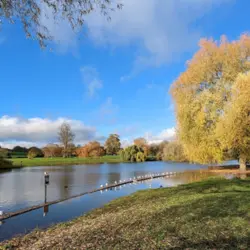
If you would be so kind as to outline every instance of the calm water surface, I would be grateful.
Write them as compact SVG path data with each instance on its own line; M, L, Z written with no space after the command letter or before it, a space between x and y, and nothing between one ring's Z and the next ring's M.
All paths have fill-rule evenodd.
M47 201L52 201L58 199L69 197L73 195L99 188L101 184L112 183L121 180L126 180L135 176L145 175L149 173L171 172L169 171L181 172L188 170L195 170L207 167L206 166L182 163L156 162L147 162L143 163L130 164L128 163L112 164L80 165L74 166L38 167L17 169L7 172L0 173L0 210L7 212L15 211L19 209L39 204L44 202L44 178L43 174L46 170L50 175L50 183L47 189ZM95 193L77 198L61 203L53 205L48 208L36 210L4 221L0 227L0 241L11 237L18 234L27 232L37 227L43 228L55 223L69 220L90 210L99 207L112 200L119 197L130 194L138 190L148 188L157 188L161 185L165 187L186 183L199 179L208 177L198 173L190 172L169 178L156 179L137 184L133 184L107 191Z

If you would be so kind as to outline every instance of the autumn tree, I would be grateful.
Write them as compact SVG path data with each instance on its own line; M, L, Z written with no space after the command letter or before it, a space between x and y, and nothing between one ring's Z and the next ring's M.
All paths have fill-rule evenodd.
M184 147L185 152L189 160L193 162L206 163L218 162L223 160L223 153L226 147L236 147L241 152L249 151L249 147L247 130L243 129L249 120L249 115L246 111L249 100L249 95L244 94L245 88L249 88L249 84L248 77L239 76L249 71L250 67L250 37L247 35L242 35L239 40L231 42L227 41L226 37L222 37L220 42L203 39L200 42L200 49L187 64L187 68L172 85L171 92L175 101L178 128L177 130L179 138ZM235 118L239 118L244 119L244 123L238 129L234 126ZM242 169L244 168L246 161L245 153L241 153L240 158ZM237 140L224 140L221 138L231 137L230 133L237 135ZM224 130L218 128L223 126L227 128ZM235 129L230 132L228 128ZM237 101L239 95L241 100ZM241 84L245 86L243 89Z
M65 22L76 32L81 30L81 28L85 22L85 16L94 11L98 11L109 19L110 19L110 12L116 9L122 9L122 4L114 0L77 0L73 1L65 0L43 0L39 1L35 0L0 0L0 28L7 21L11 23L21 22L27 37L34 39L37 39L42 47L46 46L48 42L54 38L44 20L48 19L48 22L54 22L56 23Z
M27 155L29 159L32 159L38 157L43 157L44 155L42 150L36 147L31 147L29 150Z
M170 143L166 144L163 150L163 155L162 157L164 161L170 161L183 162L187 160L185 155L183 146L178 142L176 141L172 141L174 142L168 142Z
M88 150L89 149L85 146L87 145L81 147L77 147L76 150L76 156L79 157L89 157Z
M223 148L229 149L236 154L239 159L240 163L240 169L244 171L246 168L246 162L250 160L250 74L249 72L245 74L239 74L232 88L230 101L226 105L224 110L224 114L220 118L217 126L216 135L218 137Z
M142 148L145 156L147 156L149 153L149 146L146 139L142 137L141 137L134 139L134 145L136 145L141 148Z
M92 141L82 147L76 149L76 153L78 157L99 157L105 155L105 151L104 147L101 146L99 142L95 141Z
M63 148L56 144L50 144L46 145L43 149L42 147L42 151L44 155L44 157L48 158L51 157L62 157L63 153Z
M141 137L134 139L134 145L136 145L140 147L142 147L146 145L147 145L147 140L145 138Z
M149 145L149 152L148 152L150 156L152 156L156 157L157 154L159 150L159 144L153 143Z
M70 124L69 124L65 122L59 127L58 138L59 140L62 144L64 149L63 150L63 155L64 157L68 157L70 154L71 148L70 146L72 145L75 135L72 131Z
M167 141L164 141L160 142L158 145L157 143L158 147L157 153L156 155L156 159L159 160L163 160L164 155L163 152L164 154L164 149L166 145L168 145L169 142Z
M68 155L71 156L76 156L76 148L77 148L74 143L70 143L68 147Z
M99 157L105 155L105 151L103 147L101 146L99 142L95 141L91 142L89 142L87 146L88 146L88 151L89 157Z
M104 146L106 151L106 154L109 155L117 155L121 148L121 145L119 135L115 134L110 134L110 135L106 141Z

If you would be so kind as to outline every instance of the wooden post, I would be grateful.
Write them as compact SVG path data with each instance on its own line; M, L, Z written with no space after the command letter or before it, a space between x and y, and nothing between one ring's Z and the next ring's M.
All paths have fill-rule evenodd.
M47 203L47 185L49 185L49 174L46 172L44 172L44 180L45 192L45 196L44 203Z

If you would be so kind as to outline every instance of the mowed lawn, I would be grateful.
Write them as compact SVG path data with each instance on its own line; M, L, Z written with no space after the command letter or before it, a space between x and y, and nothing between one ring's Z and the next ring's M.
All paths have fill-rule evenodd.
M87 157L89 158L77 158L79 157L69 158L58 157L50 158L35 158L31 159L25 158L18 158L10 159L8 160L12 161L14 166L42 166L59 165L86 164L109 163L117 163L121 162L120 156L104 156L100 157L94 158Z
M125 249L133 250L144 249L152 250L157 249L249 249L250 245L250 179L243 180L239 179L228 180L216 178L201 182L183 185L176 187L140 191L132 195L115 200L102 208L94 210L86 215L66 223L59 224L44 231L37 230L23 237L18 237L6 242L0 243L0 248L19 249Z

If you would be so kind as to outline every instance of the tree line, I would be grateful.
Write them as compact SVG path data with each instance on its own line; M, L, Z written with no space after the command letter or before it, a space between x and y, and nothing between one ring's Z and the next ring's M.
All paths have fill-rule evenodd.
M36 147L27 148L19 146L15 146L12 150L5 148L0 148L0 157L6 158L27 157L31 159L39 157L44 157L48 158L57 157L100 157L106 155L119 155L122 161L129 162L142 162L148 160L161 160L182 161L186 160L183 154L183 149L181 145L176 142L172 142L164 141L160 143L149 144L144 137L134 139L133 145L123 148L122 147L119 135L115 134L110 134L103 146L99 141L91 141L84 145L75 145L74 143L75 135L72 130L70 124L64 123L59 127L58 136L58 140L61 144L48 144L44 147L40 148Z

